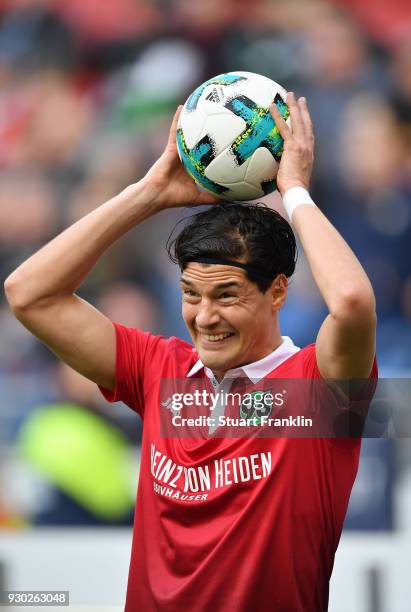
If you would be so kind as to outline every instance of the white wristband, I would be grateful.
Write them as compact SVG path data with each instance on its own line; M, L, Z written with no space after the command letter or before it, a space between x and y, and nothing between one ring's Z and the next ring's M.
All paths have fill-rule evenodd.
M294 210L300 205L307 204L312 206L316 206L309 193L304 187L296 186L291 188L286 191L283 197L283 204L285 208L289 218L291 223Z

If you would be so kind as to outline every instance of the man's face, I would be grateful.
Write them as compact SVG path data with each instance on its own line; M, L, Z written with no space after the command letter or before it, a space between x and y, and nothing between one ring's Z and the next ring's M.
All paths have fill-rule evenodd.
M204 365L208 366L220 379L228 369L257 361L270 353L275 348L278 332L276 312L284 301L286 292L286 278L280 275L280 290L270 288L263 294L255 284L249 280L244 270L228 265L212 265L190 262L185 269L181 278L183 297L182 314L200 358Z

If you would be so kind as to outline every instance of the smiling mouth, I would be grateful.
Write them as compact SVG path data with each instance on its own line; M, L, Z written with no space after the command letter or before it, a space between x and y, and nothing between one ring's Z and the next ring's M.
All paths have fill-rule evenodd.
M233 336L235 334L232 332L224 332L226 333L214 334L201 334L201 338L209 342L220 342L225 340Z

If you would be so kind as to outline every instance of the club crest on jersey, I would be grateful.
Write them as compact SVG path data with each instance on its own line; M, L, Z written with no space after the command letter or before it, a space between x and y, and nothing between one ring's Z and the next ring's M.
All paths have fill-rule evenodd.
M239 414L241 418L252 419L255 425L261 424L261 417L267 417L271 414L273 406L273 401L272 389L267 390L258 390L245 394L239 408Z

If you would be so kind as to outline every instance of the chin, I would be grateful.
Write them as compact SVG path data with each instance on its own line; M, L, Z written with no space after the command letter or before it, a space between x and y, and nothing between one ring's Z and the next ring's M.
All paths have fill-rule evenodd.
M233 357L224 357L220 354L218 357L210 355L207 351L202 351L198 353L203 365L214 371L225 371L232 368L236 367L236 363L239 361Z

